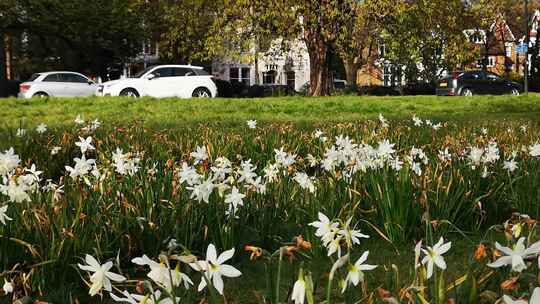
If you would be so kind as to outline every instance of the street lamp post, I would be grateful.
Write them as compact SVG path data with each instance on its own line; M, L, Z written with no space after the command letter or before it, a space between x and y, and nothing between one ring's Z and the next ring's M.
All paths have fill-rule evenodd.
M529 57L528 59L529 49L528 51L529 45L530 36L529 27L529 21L528 4L528 0L524 0L525 5L524 9L525 17L525 49L524 72L524 93L528 95L528 90L529 82L528 84L529 68Z

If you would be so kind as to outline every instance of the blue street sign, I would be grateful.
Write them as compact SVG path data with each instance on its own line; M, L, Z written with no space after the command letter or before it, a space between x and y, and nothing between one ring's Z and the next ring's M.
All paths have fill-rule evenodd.
M517 50L516 50L518 54L523 54L527 53L528 49L528 46L526 44L522 43L517 46Z

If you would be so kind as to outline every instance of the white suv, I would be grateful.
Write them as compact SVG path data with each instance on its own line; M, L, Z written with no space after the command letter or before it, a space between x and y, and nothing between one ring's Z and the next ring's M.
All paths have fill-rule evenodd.
M102 96L127 96L132 97L149 96L158 98L165 97L178 97L187 98L196 97L211 98L217 96L217 88L210 75L201 67L186 65L162 65L150 67L138 73L131 78L120 79L103 83L98 88L97 95Z
M63 71L57 71L51 72L33 74L29 80L20 84L20 89L19 98L44 97L50 96L61 97L68 97L89 96L94 95L97 88L96 84L85 76L79 73Z

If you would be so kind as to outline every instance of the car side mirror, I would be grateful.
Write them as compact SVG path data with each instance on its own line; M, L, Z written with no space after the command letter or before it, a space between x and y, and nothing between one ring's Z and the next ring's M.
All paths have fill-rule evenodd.
M88 85L94 85L95 84L92 80L88 80Z
M151 73L152 74L148 74L146 77L146 79L151 80L158 78L159 78L159 76L155 74Z

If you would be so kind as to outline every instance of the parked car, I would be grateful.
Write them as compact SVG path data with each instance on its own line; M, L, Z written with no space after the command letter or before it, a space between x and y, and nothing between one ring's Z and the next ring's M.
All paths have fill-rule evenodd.
M62 71L52 71L54 72L49 72L33 74L30 79L24 82L19 85L20 91L18 95L20 98L43 97L51 96L60 97L67 97L90 96L95 94L97 86L94 82L82 74L74 72Z
M334 79L333 82L333 89L338 91L340 90L344 90L347 86L347 82L346 80L338 79Z
M475 71L456 72L451 75L440 80L436 90L437 95L443 95L450 96L459 95L463 96L482 95L490 94L491 95L499 95L506 94L519 95L522 91L522 86L519 84L503 78L495 73L479 70Z
M161 65L148 68L138 73L131 78L127 78L106 82L98 86L97 96L125 96L134 97L149 96L158 98L167 97L180 97L185 98L198 97L211 98L217 96L217 88L210 75L201 67L186 65Z

